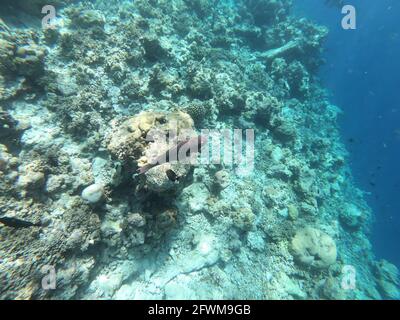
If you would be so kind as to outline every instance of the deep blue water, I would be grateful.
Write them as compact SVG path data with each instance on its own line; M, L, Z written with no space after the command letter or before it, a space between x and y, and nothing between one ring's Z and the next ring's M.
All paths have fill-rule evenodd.
M341 25L342 14L340 9L326 6L322 0L295 0L295 12L327 26L330 30L324 55L327 62L319 72L324 85L332 94L331 101L343 109L344 113L340 120L343 137L350 153L351 167L358 186L363 190L370 193L367 197L368 203L373 209L375 217L372 233L372 241L375 253L380 258L384 258L400 266L400 252L398 248L400 241L400 71L400 0L350 0L345 3L354 5L357 11L357 30L342 30Z

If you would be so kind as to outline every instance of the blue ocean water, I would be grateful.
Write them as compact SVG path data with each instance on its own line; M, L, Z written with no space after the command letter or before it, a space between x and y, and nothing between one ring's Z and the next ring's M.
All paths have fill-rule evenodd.
M367 199L374 212L375 220L372 231L372 240L375 253L378 257L387 259L400 266L400 253L397 246L400 241L400 174L399 170L400 148L400 98L399 94L400 74L400 27L399 22L400 2L396 0L354 0L345 2L355 6L357 14L357 30L343 30L341 26L341 8L326 6L323 1L307 0L296 0L295 5L296 14L307 17L328 27L330 31L325 48L324 56L327 63L320 69L320 76L324 84L332 94L331 101L339 106L344 112L341 121L341 127L347 148L350 153L351 166L357 183L364 190L368 192Z

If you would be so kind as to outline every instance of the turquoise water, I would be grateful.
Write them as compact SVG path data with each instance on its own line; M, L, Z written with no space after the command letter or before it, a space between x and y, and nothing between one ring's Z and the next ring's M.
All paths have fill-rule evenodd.
M0 299L282 299L399 299L398 212L398 99L397 95L399 38L396 22L399 6L392 1L354 1L356 30L342 29L342 1L239 0L235 1L202 0L68 1L2 1L0 4L0 250Z

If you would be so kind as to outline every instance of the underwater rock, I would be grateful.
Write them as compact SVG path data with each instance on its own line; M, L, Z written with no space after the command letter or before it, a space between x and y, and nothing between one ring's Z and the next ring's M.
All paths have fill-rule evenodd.
M297 207L294 205L290 204L287 209L288 209L288 215L291 220L295 220L299 217L299 213Z
M13 38L3 39L0 36L0 72L4 75L8 75L10 78L13 73L20 75L32 78L41 76L44 71L44 59L46 55L46 51L45 48L36 44L32 41L28 44L24 43L17 37ZM21 42L25 44L20 44Z
M38 77L42 75L44 71L44 60L46 53L45 49L35 44L31 44L27 45L18 47L15 53L14 63L16 67L18 74L29 77Z
M45 183L46 178L44 172L45 170L43 164L40 160L37 160L27 164L23 164L18 167L18 176L17 185L22 191L23 196L28 192L33 192L35 193L40 192Z
M218 108L220 113L225 114L236 114L238 115L246 109L246 97L240 92L236 89L225 85L220 89L221 91L216 94L215 101L216 105ZM211 98L212 92L212 87L208 88L204 83L204 87L202 90L208 91L201 93L207 95L203 99ZM206 81L211 81L211 79L210 79Z
M113 186L117 186L122 182L121 166L119 162L115 162L108 158L102 157L97 157L93 159L92 166L92 171L94 179L96 184L100 184L106 186L108 185Z
M11 155L9 154L6 146L2 144L0 144L0 171L4 171L7 169L9 161L10 161Z
M14 61L13 61L16 48L15 44L9 40L0 38L0 72L2 73L11 72L15 70Z
M179 198L182 205L183 206L182 211L186 211L188 215L202 212L207 206L206 202L210 195L208 190L203 183L193 183L188 186L184 188Z
M70 12L70 15L72 22L78 26L80 26L84 28L89 28L98 27L102 29L104 27L105 23L105 18L101 11L97 10L78 10Z
M165 287L165 295L166 299L176 300L195 299L197 298L196 291L198 291L193 289L189 287L188 286L186 282L191 278L186 276L186 280L185 282L185 277L184 275L180 275L175 279L179 281L172 281L168 283Z
M301 289L298 283L297 283L292 279L285 273L281 271L277 277L282 285L284 289L284 291L295 299L299 299L303 300L307 298L307 293L302 290Z
M219 246L214 236L206 234L200 234L192 241L195 246L194 250L188 253L188 261L184 262L182 259L178 264L182 273L187 273L202 269L203 268L215 264L219 259L220 252L219 251Z
M38 37L38 33L30 29L6 33L0 32L0 100L9 101L26 93L35 92L43 86L42 80L45 74L45 58L47 54L46 48L40 44Z
M126 219L126 223L130 226L137 227L142 227L146 225L146 220L144 216L138 213L132 213L128 215Z
M247 242L251 249L254 250L261 252L263 252L265 249L265 241L261 234L255 231L249 231L247 235Z
M287 14L289 9L290 2L285 0L276 0L272 1L268 0L245 0L244 3L250 13L253 17L254 21L257 26L264 26L270 24L275 21L279 21L279 20L284 18Z
M125 276L123 274L120 270L120 272L111 272L107 274L100 274L92 281L90 285L89 292L95 296L102 296L105 298L109 299L112 297L116 290L120 288Z
M267 127L273 126L273 119L280 113L283 106L282 105L277 98L272 96L271 94L258 92L252 92L247 95L245 106L246 111L245 111L244 115L247 119L251 120L260 125Z
M145 174L146 178L146 186L149 190L160 193L170 190L176 189L181 181L189 173L190 169L190 165L177 163L165 163L152 168Z
M329 277L324 283L322 289L322 294L326 299L335 300L344 300L346 297L345 292L340 285L341 283L340 279L332 277Z
M5 112L1 106L0 107L0 139L5 142L3 143L9 144L11 143L15 145L15 143L14 139L18 139L23 132L25 130L29 128L29 125L18 121L13 118L6 110Z
M200 70L197 70L191 77L188 87L189 94L194 98L201 100L206 100L211 99L214 95L212 86L213 78L212 80L213 71L205 68Z
M374 264L374 269L375 275L379 290L385 299L392 299L396 300L400 299L400 292L399 283L400 285L399 276L399 272L396 266L392 264L387 261L382 259Z
M220 190L224 189L228 187L230 182L230 175L228 171L224 170L220 170L215 173L215 178L216 178L215 182L217 186L218 189Z
M90 203L94 204L98 202L103 199L104 195L104 189L103 185L99 184L92 184L83 190L81 195L84 200Z
M45 189L48 194L53 194L53 195L67 188L66 181L67 181L67 177L63 175L51 175L51 174L47 177Z
M108 150L113 155L124 163L141 168L145 166L150 162L167 152L171 147L186 139L194 133L194 124L192 118L187 114L180 111L168 112L152 112L148 111L126 120L120 124L116 123L112 132L109 136ZM191 167L189 163L169 162L155 166L141 175L140 187L156 192L164 192L168 190L176 189L181 183L189 172Z
M19 176L18 182L18 186L22 188L23 189L34 189L38 188L44 184L45 177L43 172L29 172L29 173L22 175Z
M146 159L138 159L144 154L146 149L151 141L151 134L157 132L165 137L168 133L168 131L175 132L178 136L184 130L188 130L193 129L193 121L189 115L180 111L172 112L158 112L146 111L124 121L122 123L114 122L112 131L109 135L109 140L107 147L111 154L121 161L125 162L131 159L140 163Z
M297 231L297 232L291 243L291 249L296 260L302 264L311 267L319 269L323 269L328 267L336 262L337 252L335 241L330 236L319 230L311 227L307 227Z
M242 230L247 231L251 230L253 226L255 218L255 214L253 212L251 208L241 208L232 212L232 218L234 225L235 226Z
M346 227L350 229L358 229L362 224L364 219L362 210L357 207L353 204L350 204L340 211L340 222Z
M265 201L267 206L271 208L274 207L279 207L290 201L287 189L287 185L277 181L272 183L272 181L266 185L262 192Z
M194 10L200 18L204 18L210 14L213 7L214 6L215 6L217 1L213 0L184 0L188 7Z
M154 62L155 62L162 59L168 55L168 51L164 48L163 47L158 39L154 37L144 37L140 39L143 46L145 52L145 56L149 61Z

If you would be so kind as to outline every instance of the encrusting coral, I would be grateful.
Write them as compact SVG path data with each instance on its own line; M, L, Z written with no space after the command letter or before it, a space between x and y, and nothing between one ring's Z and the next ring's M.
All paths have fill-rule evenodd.
M319 230L311 227L307 227L298 231L293 239L292 238L291 248L296 259L302 264L319 269L328 267L334 263L335 263L337 256L337 249L335 243L331 237Z

